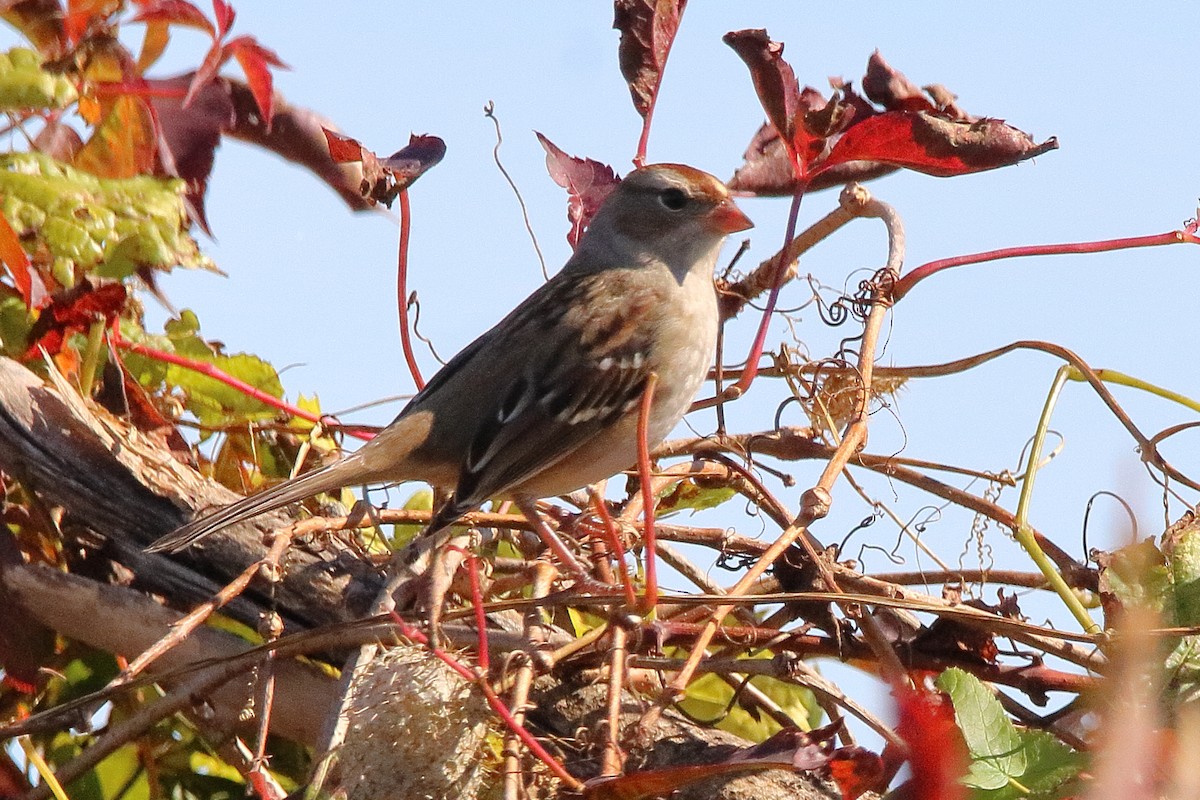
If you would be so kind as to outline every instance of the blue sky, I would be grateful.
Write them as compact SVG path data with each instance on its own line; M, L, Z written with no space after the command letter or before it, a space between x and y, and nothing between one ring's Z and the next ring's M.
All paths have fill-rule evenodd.
M687 162L728 178L763 117L746 70L719 37L732 28L764 27L781 42L800 80L825 90L827 75L858 80L875 48L919 85L943 82L970 113L1002 117L1040 141L1057 135L1062 149L1016 167L950 180L903 173L870 184L871 191L900 210L908 234L907 268L941 257L1008 246L1152 234L1176 228L1195 213L1198 193L1195 15L1189 4L972 4L952 3L835 5L748 1L691 5L670 61L650 143L650 160ZM608 3L346 4L347 12L306 0L288 4L240 2L234 33L252 33L291 65L276 85L292 102L317 109L381 155L401 147L411 132L436 134L448 142L447 158L414 187L411 286L420 293L423 330L446 358L504 315L542 279L515 201L492 161L494 131L481 108L493 100L506 137L501 156L529 205L532 223L552 270L567 258L564 193L548 178L535 129L565 149L628 170L640 126L619 71ZM383 214L351 214L316 180L260 151L229 142L220 149L208 197L215 239L205 249L230 276L177 272L162 284L177 305L197 310L206 336L224 341L231 351L252 350L282 368L289 395L317 393L328 412L413 390L399 354L394 293L396 220ZM1177 247L1099 255L1020 260L966 268L928 280L897 306L889 322L881 364L928 364L959 358L1021 339L1044 339L1073 349L1088 360L1200 398L1196 351L1197 249ZM874 422L868 449L992 470L1016 469L1058 364L1048 356L1023 353L953 378L912 382ZM1097 490L1115 491L1136 507L1142 535L1162 532L1162 493L1148 479L1131 442L1088 388L1070 384L1053 419L1065 448L1039 477L1031 522L1077 556L1085 503ZM852 286L884 262L887 241L879 224L861 220L804 258L800 268L830 287ZM968 514L947 512L923 534L947 562L979 565ZM749 264L765 258L781 244L787 201L763 199L741 203L756 222ZM1195 418L1196 413L1118 386L1116 396L1146 433ZM830 330L809 308L797 314L794 331L777 322L770 343L797 337L813 358L830 355L847 329ZM729 411L731 430L765 430L786 391L766 381ZM844 482L836 488L834 513L813 530L824 542L838 542L869 510ZM923 514L933 498L860 474L872 494L904 519ZM1109 547L1129 537L1128 522L1114 502L1101 500L1091 522L1091 545ZM1196 432L1169 442L1163 450L1185 473L1200 474ZM821 465L790 465L796 488L774 486L793 509ZM999 565L1031 568L994 526L987 536ZM170 62L183 69L201 58L204 41L180 35ZM891 546L896 529L882 522L853 538L849 556L865 543ZM819 218L837 202L828 191L805 199L801 224ZM702 521L756 533L760 527L731 510ZM746 344L757 320L745 314L729 329L732 341ZM399 405L355 414L356 421L387 422ZM783 307L801 303L807 288L799 284L784 292ZM867 567L898 569L879 553L867 553ZM712 430L708 411L695 416L697 430ZM1006 490L999 502L1014 508L1017 491ZM908 568L917 563L911 545L903 545ZM426 376L437 365L421 351Z

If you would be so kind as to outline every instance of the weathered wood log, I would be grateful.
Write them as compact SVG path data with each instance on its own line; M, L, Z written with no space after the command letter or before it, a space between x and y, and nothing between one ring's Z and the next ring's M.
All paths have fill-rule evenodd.
M143 548L187 519L192 512L236 500L235 494L183 464L163 445L100 408L90 405L71 389L50 387L18 362L0 358L0 469L52 504L65 509L64 530L78 535L65 544L74 572L96 576L124 574L138 587L162 596L181 608L205 601L242 570L265 554L264 535L293 521L285 512L275 512L217 534L183 553L167 556L143 553ZM357 618L381 585L375 570L340 539L331 537L290 547L283 576L270 597L254 586L225 611L252 626L264 608L276 608L290 628L307 627Z

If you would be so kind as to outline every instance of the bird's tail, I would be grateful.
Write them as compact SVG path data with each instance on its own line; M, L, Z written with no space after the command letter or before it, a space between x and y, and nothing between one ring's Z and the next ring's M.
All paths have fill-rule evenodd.
M355 468L347 469L350 458L309 472L264 491L242 499L193 520L154 542L146 548L146 552L176 552L205 537L226 527L317 494L342 487L346 482L355 480Z

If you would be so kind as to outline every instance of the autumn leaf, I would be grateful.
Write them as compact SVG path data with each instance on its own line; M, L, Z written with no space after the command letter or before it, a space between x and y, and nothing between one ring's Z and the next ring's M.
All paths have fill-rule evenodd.
M399 193L409 187L423 174L442 160L446 151L445 142L437 136L412 134L408 145L387 158L381 159L357 140L323 128L330 156L336 164L360 162L362 167L361 195L370 202L377 202L389 206Z
M798 168L795 134L795 123L801 108L801 94L799 84L791 67L783 58L784 44L772 41L764 29L747 29L726 33L722 40L739 55L749 68L754 87L769 121L778 133L792 164Z
M29 257L21 245L17 234L4 215L0 213L0 260L12 277L18 291L27 308L32 309L44 307L49 300L46 295L45 288L38 273L32 270Z
M225 51L232 54L242 68L263 118L265 126L269 130L273 120L273 79L270 71L271 67L287 69L287 65L271 50L260 45L253 37L241 36L229 41L225 46Z
M178 25L200 30L215 38L218 34L213 24L196 5L185 0L155 0L143 4L137 13L129 19L129 23L164 23L168 25Z
M132 95L122 95L113 100L105 116L88 141L76 155L75 166L102 177L129 178L153 172L156 154L156 140L154 122L149 104L143 98Z
M822 164L822 169L853 161L865 160L893 165L940 177L946 177L984 171L1014 164L1056 149L1059 145L1054 137L1039 145L1027 134L997 119L982 119L976 122L953 120L923 111L919 112L885 112L849 129L839 140Z
M576 247L591 218L604 200L620 181L611 167L594 160L571 156L559 148L541 133L535 133L546 152L547 169L553 180L568 191L568 219L571 225L567 238L572 248Z
M665 65L688 0L616 0L613 27L621 32L618 56L621 71L629 87L635 108L644 119L652 113Z
M37 320L29 334L30 345L25 358L37 358L41 349L52 355L58 354L67 338L73 334L86 331L97 321L111 319L124 308L127 297L125 286L119 283L106 283L95 288L89 281L82 281L71 289L56 294Z
M847 80L832 78L833 96L827 101L814 88L793 89L794 77L782 57L782 45L769 40L764 31L737 31L726 35L726 40L746 61L769 122L755 134L729 187L736 192L757 195L785 195L871 179L901 168L941 177L966 174L1011 165L1057 148L1054 137L1038 145L1032 137L998 119L980 118L965 114L950 91L940 84L920 89L875 51L869 60L863 86L866 97L859 95Z

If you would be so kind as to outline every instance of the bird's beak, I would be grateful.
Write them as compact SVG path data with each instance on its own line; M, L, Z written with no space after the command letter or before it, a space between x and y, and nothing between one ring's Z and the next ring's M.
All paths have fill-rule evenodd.
M714 228L724 234L730 234L748 229L753 227L753 223L734 203L729 197L718 204L711 214L711 218Z

